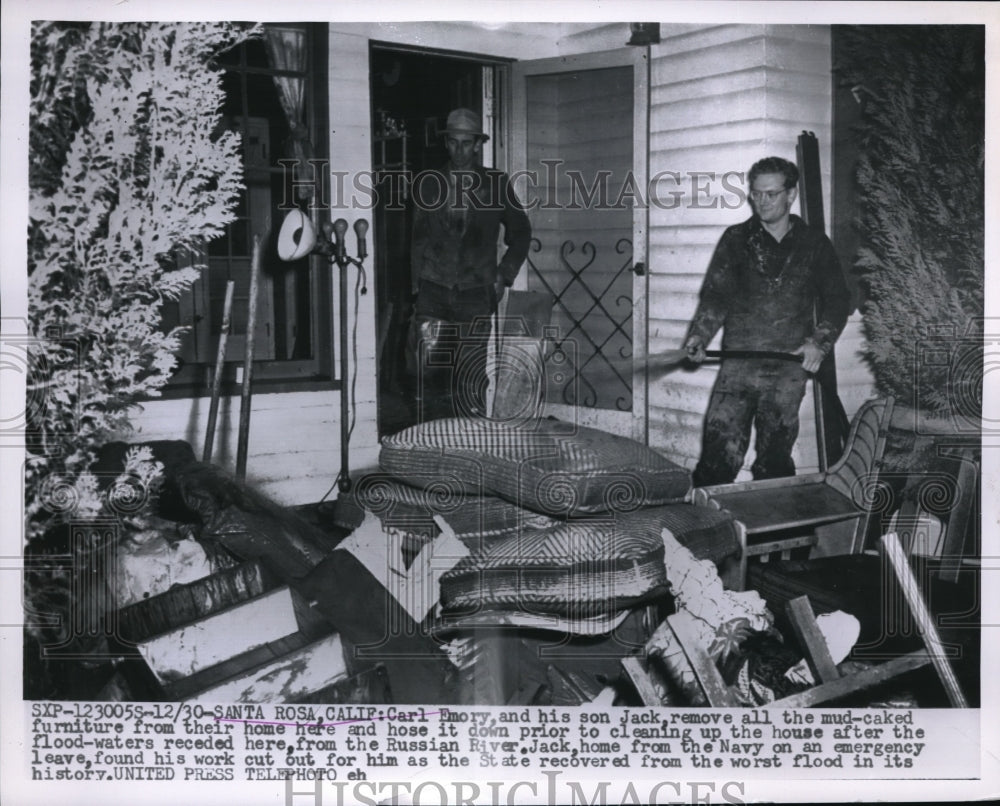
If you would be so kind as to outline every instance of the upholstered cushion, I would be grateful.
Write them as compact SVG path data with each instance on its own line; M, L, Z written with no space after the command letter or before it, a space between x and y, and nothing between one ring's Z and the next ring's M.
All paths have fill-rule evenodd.
M385 527L435 537L440 531L433 519L436 514L445 519L456 536L463 540L487 540L519 528L542 528L555 523L551 518L523 509L508 501L494 496L475 496L465 493L453 478L441 477L426 487L414 487L396 480L387 474L373 473L362 477L350 492L338 496L338 510L344 504L343 524L354 528L361 523L365 510L378 516ZM353 513L348 509L347 504L353 505Z
M657 520L644 513L631 513L615 517L570 521L545 529L512 534L463 560L441 578L441 601L446 610L476 610L483 606L521 610L526 612L568 614L583 618L599 613L614 612L630 605L639 597L666 584L663 562L663 545Z
M444 520L459 539L475 552L492 540L509 535L520 529L543 528L556 523L552 518L527 510L494 496L471 496L442 479L426 488L412 487L381 473L372 473L361 478L350 491L338 495L334 516L335 525L352 530L359 526L368 512L378 517L384 528L404 534L402 549L408 564L426 543L439 535L441 530L434 518L438 516Z
M736 527L732 517L729 513L705 507L689 505L671 505L658 508L656 512L661 526L668 529L679 543L689 549L697 560L710 560L717 565L728 558L737 556L740 550Z
M483 609L504 609L592 618L629 607L639 599L667 590L662 532L671 522L687 529L674 535L700 559L720 559L736 551L737 544L732 524L723 513L683 504L564 522L548 528L515 532L471 554L441 578L441 602L448 612Z
M629 512L643 507L680 502L691 488L688 471L634 440L552 419L514 423L468 418L453 418L427 422L383 439L379 462L384 471L414 486L426 488L443 483L473 495L494 495L539 513L561 517L609 512Z

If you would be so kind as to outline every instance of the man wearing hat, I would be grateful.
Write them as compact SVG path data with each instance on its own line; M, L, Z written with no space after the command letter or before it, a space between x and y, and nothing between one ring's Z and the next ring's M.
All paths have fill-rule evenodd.
M423 171L415 177L413 189L414 212L411 248L411 271L415 301L415 330L418 336L411 348L417 352L417 412L421 421L451 416L482 416L486 414L486 361L491 319L506 288L513 283L528 252L531 236L530 222L505 173L480 166L481 149L488 137L482 130L481 116L470 109L460 108L449 113L444 134L449 160L443 171ZM506 250L498 261L498 243L502 229Z

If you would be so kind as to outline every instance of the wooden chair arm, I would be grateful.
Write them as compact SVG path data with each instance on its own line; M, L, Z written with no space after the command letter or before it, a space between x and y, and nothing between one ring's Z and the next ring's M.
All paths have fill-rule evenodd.
M730 493L774 489L823 482L826 476L823 472L779 478L762 480L755 480L694 488L693 497L696 504L705 505L715 496Z

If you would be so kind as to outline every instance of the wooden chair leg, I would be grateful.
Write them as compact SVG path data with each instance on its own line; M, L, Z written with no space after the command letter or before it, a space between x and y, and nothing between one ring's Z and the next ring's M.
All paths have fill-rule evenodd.
M745 525L738 520L734 522L736 528L740 554L738 561L738 582L733 589L739 591L745 591L747 583L748 545L748 539Z

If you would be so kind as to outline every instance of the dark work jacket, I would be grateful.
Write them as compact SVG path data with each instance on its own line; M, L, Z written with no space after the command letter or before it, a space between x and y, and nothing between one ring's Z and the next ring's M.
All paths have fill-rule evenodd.
M707 346L721 326L723 329L722 350L763 350L787 352L795 350L808 339L827 354L844 328L849 311L849 294L834 247L825 234L808 226L799 217L792 215L790 229L779 243L766 231L756 216L726 230L719 241L708 268L701 292L699 305L689 329L689 336L699 336Z
M415 179L413 187L414 212L411 249L411 270L415 292L422 278L444 286L464 289L492 285L499 279L511 286L528 252L531 236L531 227L527 216L516 196L507 175L500 171L477 167L456 173L462 191L449 194L449 176L447 171L420 172ZM498 263L497 250L501 224L506 251Z

